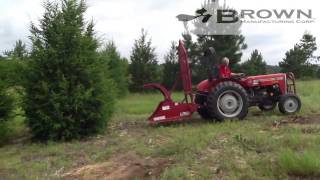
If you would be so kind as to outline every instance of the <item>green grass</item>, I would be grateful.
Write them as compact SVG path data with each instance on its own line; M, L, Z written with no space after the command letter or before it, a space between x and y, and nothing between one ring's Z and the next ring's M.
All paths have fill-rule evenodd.
M163 98L162 94L158 93L154 94L131 94L129 95L125 98L120 100L117 105L117 116L118 114L137 115L143 115L147 114L148 115L155 109L159 102L163 100ZM182 94L180 93L174 93L172 96L173 99L178 101L182 99Z
M320 172L320 161L319 150L311 151L298 152L294 152L290 149L286 149L281 152L280 157L280 164L283 169L289 174L290 174L303 177L308 176L318 176L319 178Z
M311 81L302 81L298 82L298 85L297 90L301 99L303 104L301 113L303 114L318 113L319 113L320 105L320 81L318 80L315 80Z
M11 129L8 144L0 148L0 177L7 179L60 179L60 174L84 165L98 163L107 161L112 157L131 152L135 153L143 158L165 158L173 160L173 164L163 169L160 179L286 179L290 177L319 177L320 149L320 123L308 124L284 124L274 128L274 122L289 118L280 114L277 109L273 112L261 112L256 108L251 108L248 117L243 121L226 121L222 123L213 123L202 120L195 114L192 121L172 124L167 126L152 126L148 125L147 119L156 107L159 101L163 98L161 94L131 94L117 102L117 111L105 134L83 140L66 143L59 143L51 142L47 144L32 143L28 140L29 134L23 122L23 116L17 116L9 125ZM303 104L300 116L314 116L320 112L320 81L299 81L298 86L298 91ZM178 100L183 96L179 93L174 93L174 98Z

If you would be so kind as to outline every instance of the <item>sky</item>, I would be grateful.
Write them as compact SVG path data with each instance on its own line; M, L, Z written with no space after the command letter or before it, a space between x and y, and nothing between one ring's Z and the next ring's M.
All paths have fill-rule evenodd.
M171 41L178 41L185 30L183 24L177 20L176 16L183 13L193 15L196 9L199 9L204 0L100 0L87 0L88 8L85 16L87 20L94 20L98 37L106 41L113 40L116 44L122 56L129 58L134 41L141 33L141 29L144 28L152 39L152 43L156 50L158 61L163 62L163 57L169 49ZM311 9L314 23L304 24L303 23L297 24L242 24L242 34L245 36L248 47L244 52L242 62L246 60L250 57L250 53L255 49L259 50L268 64L275 65L285 57L285 52L293 47L295 43L299 42L304 32L311 32L317 39L317 44L320 45L320 12L319 10L320 4L318 0L270 0L266 1L248 0L226 0L227 5L236 9L252 9L256 10L263 9L302 9L304 10ZM37 23L44 11L42 5L44 0L0 0L0 53L13 47L16 40L21 39L30 47L30 42L28 38L30 34L29 30L31 21ZM320 49L315 53L320 56Z

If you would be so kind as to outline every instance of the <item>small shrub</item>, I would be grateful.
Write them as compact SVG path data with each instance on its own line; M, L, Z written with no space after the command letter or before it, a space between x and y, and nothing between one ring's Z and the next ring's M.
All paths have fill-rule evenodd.
M10 115L13 109L13 100L5 91L3 87L0 87L0 144L1 144L5 141L6 137L8 131L6 121L8 121L10 117Z
M26 68L27 63L25 61L17 60L0 60L0 76L1 82L5 87L22 86L24 81L24 72Z

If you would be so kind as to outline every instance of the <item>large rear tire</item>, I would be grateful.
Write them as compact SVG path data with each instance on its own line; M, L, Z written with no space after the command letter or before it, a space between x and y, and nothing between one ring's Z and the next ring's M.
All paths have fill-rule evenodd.
M248 112L249 103L247 94L245 90L242 86L235 82L231 81L226 81L218 84L215 88L213 92L209 95L207 105L210 116L214 117L218 121L222 121L225 119L235 119L233 118L243 119L245 118Z
M207 95L202 95L204 94L197 93L195 99L196 104L200 105L199 106L197 110L198 114L202 117L201 118L208 120L212 120L213 118L209 113L207 107Z
M281 113L286 114L292 114L297 112L300 111L301 107L301 101L299 97L293 94L286 94L288 95L281 96L278 104L279 110Z

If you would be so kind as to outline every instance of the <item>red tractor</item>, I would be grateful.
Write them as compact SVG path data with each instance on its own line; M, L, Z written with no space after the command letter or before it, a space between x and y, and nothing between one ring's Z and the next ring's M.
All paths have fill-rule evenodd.
M185 98L180 102L174 102L171 98L171 93L165 88L162 85L154 83L144 85L144 88L153 89L157 89L163 94L164 99L158 106L154 113L149 118L149 123L165 123L174 121L178 121L190 118L196 110L202 118L209 119L214 119L218 121L221 121L225 119L244 119L248 112L248 108L252 106L258 106L261 110L266 111L273 110L277 104L281 113L288 114L294 113L299 111L301 107L301 103L300 99L296 94L295 79L293 73L284 74L284 73L264 75L254 76L241 76L230 78L218 78L205 80L197 85L197 91L194 93L192 89L190 68L189 68L187 52L182 41L179 41L179 49L180 79L183 86Z

